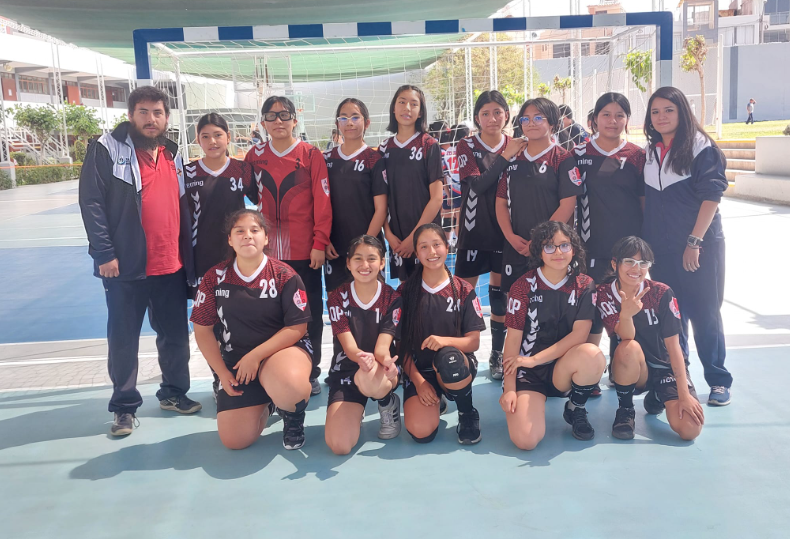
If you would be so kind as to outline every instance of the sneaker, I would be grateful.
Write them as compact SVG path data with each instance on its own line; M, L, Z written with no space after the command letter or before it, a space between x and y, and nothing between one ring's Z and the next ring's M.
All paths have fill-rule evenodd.
M619 439L626 440L634 439L635 421L635 410L633 407L629 408L619 407L616 412L616 416L612 428L612 436Z
M316 379L312 379L310 380L311 386L311 396L315 396L320 394L322 390L319 382L317 378Z
M126 436L132 433L133 429L139 426L139 421L134 414L128 413L116 413L114 415L114 419L110 431L111 435L120 437L121 436Z
M709 396L707 404L710 406L725 406L730 404L731 399L730 388L722 386L712 386Z
M399 434L401 430L400 405L400 400L397 394L392 393L389 405L384 407L379 405L380 423L380 427L377 438L385 440L396 438Z
M283 419L283 445L286 450L294 450L299 449L303 446L305 441L304 426L305 412L298 414L279 410L279 413Z
M440 395L440 416L446 414L447 412L448 405L447 400L444 395Z
M502 380L503 376L503 356L502 352L492 350L490 355L489 362L490 375L492 379L497 380Z
M192 414L202 410L202 405L198 402L189 399L186 395L181 395L183 396L173 397L168 399L160 400L160 409L165 410L175 411L183 414Z
M655 391L649 390L646 394L644 400L644 407L647 414L654 415L660 414L665 408L664 404L658 400Z
M592 391L590 395L591 398L595 398L600 397L602 393L600 385L600 383L596 384Z
M587 410L582 407L577 407L571 411L570 406L570 401L566 401L563 417L568 424L572 425L572 434L576 439L584 441L591 440L594 436L594 430L587 418Z
M481 433L479 425L479 413L474 407L471 412L465 413L458 412L458 424L457 426L458 442L463 445L470 445L478 443L481 439Z

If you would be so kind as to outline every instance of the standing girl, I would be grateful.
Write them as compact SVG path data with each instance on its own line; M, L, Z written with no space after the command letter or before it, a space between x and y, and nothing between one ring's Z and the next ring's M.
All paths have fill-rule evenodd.
M525 150L519 154L505 170L498 184L496 207L497 220L506 239L503 255L503 265L502 290L507 292L515 281L526 272L530 250L531 230L537 225L548 220L566 223L572 218L577 196L583 194L582 181L573 155L556 144L551 136L556 134L561 122L559 109L553 102L545 98L530 99L522 106L518 116L522 131L529 142Z
M579 440L592 440L594 431L587 418L586 403L605 369L605 358L597 346L586 342L595 315L594 284L591 278L584 274L584 250L578 236L570 226L563 222L549 221L541 224L533 230L530 248L530 270L515 282L509 294L507 323L508 329L504 355L504 389L500 404L505 412L510 438L517 447L526 450L534 449L545 435L545 405L547 397L570 397L563 414L565 421L572 425L572 435Z
M346 250L353 239L363 235L377 236L383 245L382 227L387 215L387 187L381 167L376 166L380 159L380 154L365 144L363 135L370 124L369 112L364 103L356 98L346 98L339 104L336 114L336 124L343 138L343 143L324 153L328 172L333 217L329 244L326 248L326 262L324 266L324 275L327 291L333 290L350 278L346 263Z
M434 439L438 431L440 412L440 399L442 395L456 402L459 416L457 430L458 442L466 445L480 442L479 415L472 402L472 383L477 371L477 361L474 355L479 346L480 332L485 328L480 303L470 283L452 275L445 264L448 250L448 242L441 227L433 222L418 227L414 235L414 248L420 263L408 280L398 288L403 300L403 323L400 353L404 360L404 419L407 430L417 443L428 443Z
M684 356L688 357L688 321L692 324L698 355L704 367L705 378L711 389L707 405L722 406L729 404L732 376L725 366L726 349L721 313L724 291L725 259L725 244L718 204L728 185L725 173L726 161L722 153L696 120L684 94L674 87L662 87L650 97L644 125L648 141L645 171L645 214L642 237L652 246L656 260L651 276L670 286L677 296L682 315L680 341Z
M502 379L502 354L505 338L506 295L501 289L502 253L505 241L496 217L496 194L498 182L510 160L525 150L528 141L520 138L512 139L502 132L509 121L508 105L501 93L495 90L482 92L475 103L474 121L479 133L458 143L457 149L460 180L462 190L458 250L455 269L456 276L463 278L475 288L480 274L489 273L489 285L488 289L491 317L492 348L489 363L491 378Z
M274 403L284 420L283 444L286 449L299 449L304 443L304 416L310 392L311 353L306 337L307 325L311 318L304 285L292 268L264 253L269 240L268 223L258 211L244 209L234 213L228 218L227 241L235 253L232 258L214 266L205 275L199 287L190 320L194 323L196 342L211 368L219 376L221 385L217 402L218 435L225 446L232 449L243 449L255 442L262 432ZM218 344L213 330L214 325L221 325L221 338Z
M262 125L272 139L267 142L261 142L250 149L244 160L253 165L259 194L259 210L272 225L271 254L291 266L304 282L313 318L309 326L309 338L313 346L313 371L311 375L312 394L318 394L321 390L317 379L320 373L321 345L323 330L323 307L321 269L325 260L325 251L331 230L332 214L327 169L321 150L292 136L297 123L295 106L291 100L282 96L270 96L262 106Z
M334 354L328 378L329 394L325 431L326 443L335 454L348 454L358 441L366 403L369 397L378 402L380 418L379 439L389 439L397 437L401 430L399 397L392 392L398 385L398 369L395 363L397 356L391 357L390 350L400 318L401 308L399 295L382 280L381 272L384 267L384 246L376 239L368 234L354 239L348 248L347 265L353 277L353 282L343 284L329 294L327 302L334 338Z
M391 274L403 281L413 272L418 259L414 252L414 235L418 227L431 222L439 224L443 190L443 176L440 147L437 141L426 133L428 113L424 94L417 86L405 85L397 89L390 106L390 120L387 129L396 135L385 140L379 147L383 160L384 178L388 185L388 219L384 224L385 236L389 244Z

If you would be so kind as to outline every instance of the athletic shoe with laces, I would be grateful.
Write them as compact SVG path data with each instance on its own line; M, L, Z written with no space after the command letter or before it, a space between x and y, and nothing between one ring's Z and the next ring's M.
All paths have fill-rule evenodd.
M440 395L440 416L446 414L447 412L448 404L447 400L444 395Z
M311 396L315 396L320 394L322 390L319 382L317 378L315 379L310 379L311 387Z
M626 440L634 439L635 421L635 410L633 407L627 408L623 407L619 407L616 412L616 416L612 428L612 436L619 439Z
M713 386L712 385L707 404L710 406L725 406L730 404L731 396L729 388L722 386Z
M478 443L481 439L481 433L479 425L479 413L474 407L470 412L466 413L458 412L458 423L457 428L458 442L463 445L470 445Z
M490 356L489 361L489 365L490 375L492 379L497 380L502 380L503 376L503 356L502 352L492 350Z
M173 397L166 399L160 401L160 408L164 410L175 411L184 414L192 414L202 410L202 405L198 402L192 400L185 395L180 395L182 396Z
M594 436L594 430L587 417L587 410L583 407L578 406L572 410L570 408L570 401L566 401L563 417L566 422L572 426L572 434L576 439L584 441L591 440Z
M116 413L114 415L114 419L110 431L111 435L120 437L121 436L126 436L132 433L133 429L139 426L139 421L133 413Z
M658 415L663 411L665 407L663 403L659 401L656 394L654 390L649 390L646 394L644 398L644 407L647 414L652 415Z
M299 413L288 412L278 409L278 412L283 419L283 445L285 449L290 450L300 449L304 445L305 439L304 428L305 412Z
M399 434L401 430L400 405L400 400L397 394L391 393L390 404L386 406L378 406L380 417L380 426L377 438L386 440L396 438Z

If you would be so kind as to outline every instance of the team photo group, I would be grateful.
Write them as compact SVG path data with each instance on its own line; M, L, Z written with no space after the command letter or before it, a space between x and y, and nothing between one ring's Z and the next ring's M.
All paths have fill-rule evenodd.
M725 268L725 242L718 206L727 185L725 156L698 123L683 92L662 86L649 97L644 125L645 148L626 141L632 107L622 93L603 93L588 116L589 135L574 122L570 109L545 98L528 99L515 113L498 90L483 91L474 103L473 130L457 126L433 131L425 95L419 87L405 84L394 93L389 108L388 137L375 148L364 143L372 117L364 102L351 96L337 103L334 140L324 152L298 137L296 105L285 96L268 97L261 109L261 137L241 160L230 157L231 131L224 117L212 112L200 118L195 133L204 157L184 163L178 145L165 137L169 118L168 95L151 86L137 88L128 97L128 120L90 145L79 182L79 202L97 277L102 280L108 311L108 368L113 383L111 435L131 435L143 399L137 389L139 337L146 312L155 334L162 380L157 396L162 409L187 414L199 412L201 404L189 398L190 321L197 346L213 372L218 436L226 448L243 449L258 441L272 413L282 417L285 449L303 447L305 412L311 397L319 394L324 295L333 338L324 441L334 454L350 454L358 443L367 399L378 402L380 439L399 437L402 425L416 443L433 441L450 400L457 404L457 442L467 445L481 442L481 421L472 397L481 355L488 354L489 378L503 385L499 401L508 433L487 431L486 436L505 437L523 451L536 448L546 433L546 398L566 398L562 417L576 440L595 437L585 404L600 394L604 372L619 401L612 425L612 437L627 440L635 436L634 395L643 394L647 414L665 413L669 426L683 441L699 437L705 421L702 403L689 374L689 322L710 394L701 400L710 406L729 405L732 377L725 366L726 351L721 313ZM491 350L479 346L486 323L476 286L487 274ZM395 289L385 282L385 270L401 284ZM604 330L611 346L600 349Z

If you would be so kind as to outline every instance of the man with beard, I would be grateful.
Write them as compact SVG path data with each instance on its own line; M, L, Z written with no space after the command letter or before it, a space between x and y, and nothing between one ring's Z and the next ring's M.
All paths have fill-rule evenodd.
M137 424L135 414L143 400L136 388L140 330L147 310L151 326L157 334L156 342L163 381L157 394L162 409L187 414L198 412L202 405L185 396L190 387L187 309L187 285L195 283L191 238L191 222L186 200L182 161L176 144L164 137L170 113L166 94L153 87L140 87L128 96L128 120L89 146L82 169L79 185L79 203L89 242L89 253L94 260L94 275L102 279L108 310L108 369L114 387L108 410L115 414L110 434L117 436L129 435Z

